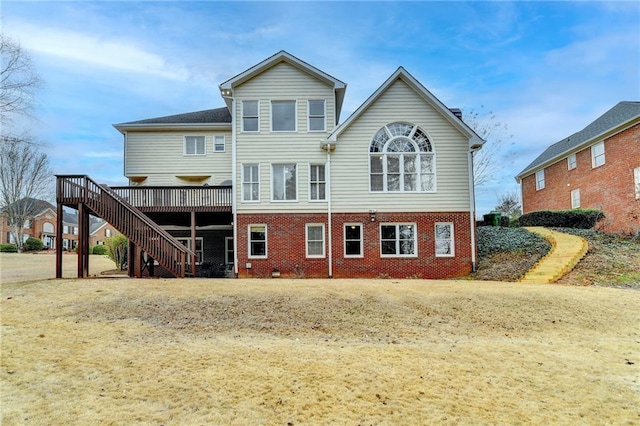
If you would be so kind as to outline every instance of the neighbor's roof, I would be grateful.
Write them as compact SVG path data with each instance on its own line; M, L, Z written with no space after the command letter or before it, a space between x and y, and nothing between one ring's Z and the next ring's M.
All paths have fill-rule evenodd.
M56 208L52 204L46 201L38 199L32 198L24 198L11 205L17 204L21 208L26 208L31 216L37 216L45 211L49 209L56 213ZM2 209L2 212L7 211L5 210L9 207L7 206ZM27 203L25 207L25 203Z
M523 178L542 168L554 163L570 154L580 150L590 143L597 142L604 136L615 129L623 130L631 122L640 118L640 102L634 101L622 101L613 107L582 130L550 146L523 170L515 177L518 182Z
M223 127L228 127L231 123L231 116L227 107L218 108L166 116L147 119L117 124L113 126L120 131L143 128L168 127L204 127L208 126Z

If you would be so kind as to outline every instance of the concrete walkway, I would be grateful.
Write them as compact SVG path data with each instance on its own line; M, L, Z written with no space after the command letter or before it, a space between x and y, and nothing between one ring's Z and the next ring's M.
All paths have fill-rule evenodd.
M551 230L543 227L526 227L525 229L538 234L542 236L552 244L552 247L548 254L544 257L530 270L519 281L523 283L553 283L572 270L575 265L579 262L586 253L588 249L588 243L584 238Z

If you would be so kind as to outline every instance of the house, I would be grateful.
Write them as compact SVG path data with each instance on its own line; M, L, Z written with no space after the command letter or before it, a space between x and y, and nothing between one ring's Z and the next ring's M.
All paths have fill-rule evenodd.
M113 125L124 137L124 173L131 185L106 189L84 176L59 176L58 203L96 213L104 217L130 239L130 276L142 276L167 271L174 275L218 276L223 269L239 277L407 277L440 278L467 275L476 262L472 155L485 142L461 120L460 110L448 108L401 66L346 120L339 122L347 84L283 50L218 85L224 107Z
M603 210L606 217L602 226L603 231L625 234L638 234L640 230L640 102L620 102L583 129L550 146L515 177L521 188L524 213L542 210L561 210L577 208L590 208Z
M28 210L32 212L23 225L24 241L31 237L41 240L45 249L52 249L56 246L57 229L56 225L57 219L56 207L47 201L30 198L20 202L29 202ZM78 223L78 216L70 212L63 211L62 244L64 250L72 250L76 248L79 230ZM106 238L117 233L116 229L105 221L95 217L90 217L90 224L91 246L103 244ZM6 214L0 214L0 244L15 244L16 242Z

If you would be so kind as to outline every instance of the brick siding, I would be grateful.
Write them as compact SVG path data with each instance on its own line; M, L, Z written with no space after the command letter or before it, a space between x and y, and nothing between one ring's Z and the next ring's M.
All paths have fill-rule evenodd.
M333 278L374 278L383 277L404 278L408 277L425 278L447 278L467 275L471 270L471 252L470 217L468 213L377 213L374 222L368 213L336 214L332 215ZM327 241L327 214L280 214L238 214L237 249L239 277L271 277L273 269L278 269L283 277L329 277L328 256L318 259L306 257L305 224L320 223L325 224L325 245ZM417 227L417 240L418 258L384 258L380 256L380 223L415 223ZM450 222L454 224L455 257L435 257L435 222ZM363 258L345 258L343 231L344 223L361 223L363 227ZM267 224L267 259L248 258L248 228L249 224ZM251 263L251 269L246 268L247 263Z
M592 169L591 151L590 146L576 153L577 167L572 170L568 170L566 157L545 169L545 188L536 192L535 173L524 178L521 183L524 213L541 210L558 210L571 209L571 190L580 189L580 207L602 209L607 217L601 226L603 231L626 234L640 232L640 200L635 198L634 177L634 168L640 167L640 125L636 125L605 140L605 165Z

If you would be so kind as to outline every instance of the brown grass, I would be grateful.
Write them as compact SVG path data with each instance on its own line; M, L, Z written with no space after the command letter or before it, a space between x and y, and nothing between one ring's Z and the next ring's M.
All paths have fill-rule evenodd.
M214 280L210 279L156 280L117 279L9 281L12 260L2 255L2 357L0 366L2 424L376 424L637 424L640 420L640 291L607 288L479 282L408 280Z

